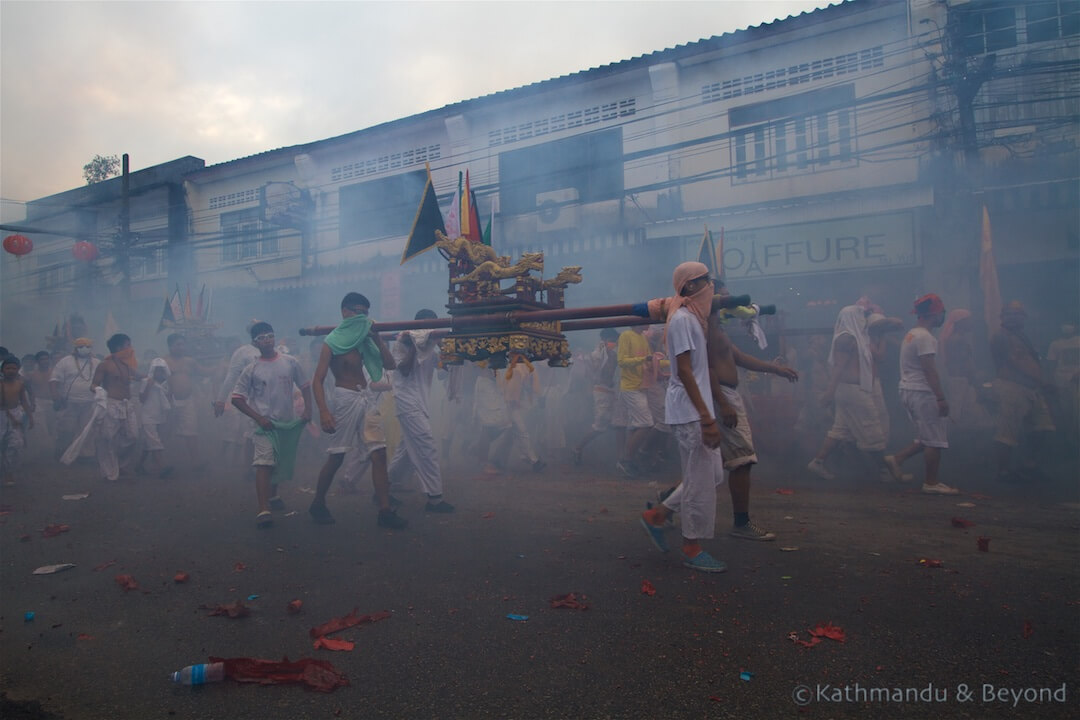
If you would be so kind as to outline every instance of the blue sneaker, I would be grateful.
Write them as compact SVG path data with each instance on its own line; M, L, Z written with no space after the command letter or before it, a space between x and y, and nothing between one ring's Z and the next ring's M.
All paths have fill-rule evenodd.
M664 532L663 528L656 527L650 524L643 516L639 518L641 524L645 529L649 536L654 546L662 553L667 553L669 549Z
M684 566L701 572L712 573L722 573L727 571L727 564L713 557L707 551L702 551L693 558L684 558Z

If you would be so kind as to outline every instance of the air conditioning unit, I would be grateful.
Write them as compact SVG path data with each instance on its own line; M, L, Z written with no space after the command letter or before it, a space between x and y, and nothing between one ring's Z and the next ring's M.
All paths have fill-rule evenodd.
M577 188L566 188L558 190L536 194L537 222L537 231L542 232L547 232L577 227L579 218L579 194Z

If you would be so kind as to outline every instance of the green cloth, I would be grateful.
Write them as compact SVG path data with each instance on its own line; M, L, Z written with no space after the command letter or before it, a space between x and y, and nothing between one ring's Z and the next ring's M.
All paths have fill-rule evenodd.
M355 349L359 351L362 357L363 363L371 381L376 382L381 379L383 371L382 355L371 334L371 330L373 323L366 314L357 314L342 320L340 324L326 336L325 342L334 355L341 355Z
M285 422L272 420L273 430L265 430L260 427L256 429L256 433L267 437L274 449L276 462L272 475L272 481L275 485L282 481L290 481L293 476L299 440L304 431L307 421L300 419Z

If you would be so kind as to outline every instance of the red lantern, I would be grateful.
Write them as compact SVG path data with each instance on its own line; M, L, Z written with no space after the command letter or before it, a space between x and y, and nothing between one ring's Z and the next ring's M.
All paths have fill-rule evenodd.
M86 241L80 241L75 243L72 249L73 256L78 260L88 263L93 262L99 256L98 248L93 243Z
M28 237L18 234L13 234L4 238L3 243L4 250L12 255L19 256L25 255L31 252L33 248L33 243Z

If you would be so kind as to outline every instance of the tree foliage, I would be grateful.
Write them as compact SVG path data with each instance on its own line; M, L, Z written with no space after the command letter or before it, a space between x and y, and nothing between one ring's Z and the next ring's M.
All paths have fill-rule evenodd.
M105 156L95 155L93 159L83 167L83 174L88 185L96 183L117 175L120 167L120 158L115 155Z

